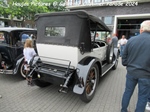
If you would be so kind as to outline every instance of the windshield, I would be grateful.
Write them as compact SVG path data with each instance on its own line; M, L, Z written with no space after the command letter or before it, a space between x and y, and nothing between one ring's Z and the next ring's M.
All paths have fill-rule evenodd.
M9 43L8 37L8 33L6 32L4 32L0 31L0 44L3 43Z

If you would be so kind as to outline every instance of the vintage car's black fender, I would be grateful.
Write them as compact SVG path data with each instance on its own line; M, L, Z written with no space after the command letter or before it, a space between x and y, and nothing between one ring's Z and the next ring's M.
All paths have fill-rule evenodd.
M114 59L113 63L115 65L111 68L114 70L116 69L118 65L119 53L119 49L118 48L114 48L114 58L113 61Z
M92 57L87 57L85 58L79 62L77 66L76 73L78 77L78 81L77 82L73 88L73 92L77 94L82 94L84 91L86 83L86 80L90 69L94 64L98 64L97 65L99 69L99 76L101 73L102 66L100 65L102 65L100 60L96 58Z
M23 55L22 57L21 57L16 61L16 65L14 69L14 74L16 75L17 74L21 63L24 59Z

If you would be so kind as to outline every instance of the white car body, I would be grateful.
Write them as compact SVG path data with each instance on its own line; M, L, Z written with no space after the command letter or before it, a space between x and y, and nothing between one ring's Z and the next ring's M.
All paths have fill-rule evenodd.
M71 62L71 63L70 67L71 66L75 68L76 68L77 65L80 61L81 60L85 57L87 56L91 56L99 58L100 60L104 60L106 57L106 53L107 45L106 45L102 47L94 48L92 52L81 54L80 50L76 47L68 46L55 45L49 44L51 45L45 44L38 44L40 43L36 44L37 46L38 51L38 55L40 56L42 61L54 63L65 65L67 66L69 61ZM46 55L46 59L45 57Z

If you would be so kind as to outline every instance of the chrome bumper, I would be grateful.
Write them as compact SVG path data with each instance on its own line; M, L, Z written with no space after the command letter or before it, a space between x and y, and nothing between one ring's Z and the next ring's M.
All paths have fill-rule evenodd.
M13 70L10 70L0 69L0 74L13 74Z

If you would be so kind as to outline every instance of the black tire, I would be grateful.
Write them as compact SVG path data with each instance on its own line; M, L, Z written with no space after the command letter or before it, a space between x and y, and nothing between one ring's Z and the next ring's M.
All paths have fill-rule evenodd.
M108 44L106 55L106 60L108 64L112 63L113 61L114 51L114 47L112 43Z
M41 80L35 79L37 80L33 80L33 83L37 86L42 87L40 88L46 87L52 84L49 84L51 83L45 82Z
M87 103L91 101L93 98L94 97L97 86L99 79L99 70L97 65L96 64L90 68L86 81L85 88L83 93L80 97L80 98L82 101Z

